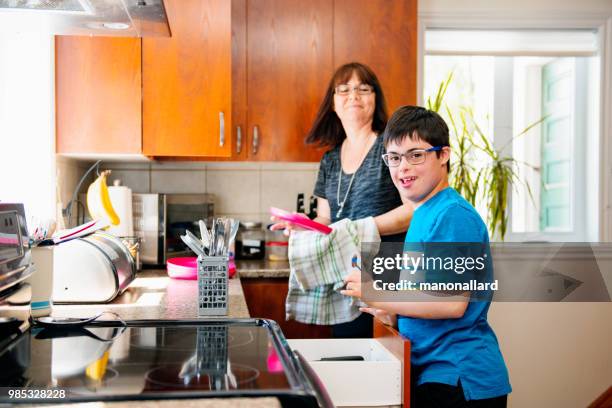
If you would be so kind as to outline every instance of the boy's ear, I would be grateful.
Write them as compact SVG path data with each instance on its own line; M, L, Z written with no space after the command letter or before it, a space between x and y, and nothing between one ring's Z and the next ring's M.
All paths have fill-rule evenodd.
M444 146L440 152L440 159L443 165L447 165L446 164L450 159L451 152L449 146Z

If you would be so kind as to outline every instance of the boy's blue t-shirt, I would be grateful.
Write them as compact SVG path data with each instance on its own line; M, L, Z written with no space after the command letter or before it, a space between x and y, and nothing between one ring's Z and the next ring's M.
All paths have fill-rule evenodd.
M490 301L471 301L468 305L463 317L458 319L423 319L398 316L398 324L400 333L411 340L411 359L413 375L417 376L417 385L429 382L441 383L455 386L461 382L466 400L483 399L505 395L511 392L508 374L496 337L486 318ZM411 243L454 242L461 243L474 242L489 243L487 228L479 215L471 205L453 189L449 187L439 192L415 210L405 241L407 245Z

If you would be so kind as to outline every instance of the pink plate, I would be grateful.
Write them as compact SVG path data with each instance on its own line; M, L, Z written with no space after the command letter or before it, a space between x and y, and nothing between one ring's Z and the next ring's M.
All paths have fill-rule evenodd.
M331 233L332 229L326 225L313 221L305 217L295 214L286 211L275 207L270 207L270 214L276 217L285 221L291 222L304 228L314 231L320 232L327 235Z
M167 264L167 272L169 277L174 279L193 280L197 280L197 257L177 257L168 259ZM229 269L228 273L230 279L236 274L235 262L231 260L229 262Z

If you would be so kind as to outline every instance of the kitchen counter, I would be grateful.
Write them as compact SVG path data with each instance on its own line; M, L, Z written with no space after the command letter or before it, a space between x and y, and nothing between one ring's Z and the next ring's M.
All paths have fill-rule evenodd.
M103 311L111 311L117 313L125 320L142 319L189 319L198 318L196 306L197 292L197 281L169 279L165 270L145 270L138 273L137 278L124 293L108 304L58 305L53 305L52 316L61 317L77 317L90 316ZM141 407L162 408L228 408L232 407L267 408L277 408L281 406L277 398L217 398L115 402L101 402L54 405L54 407L87 408L137 408ZM229 280L229 310L228 317L235 318L250 318L239 277L235 277Z
M47 405L40 405L40 407L67 408L103 408L107 407L112 408L140 408L144 406L151 408L177 408L178 405L181 408L281 408L280 402L275 398L266 397L264 398L213 398L195 399L173 400L135 401L117 402L98 402L69 404Z
M55 317L81 317L92 316L99 312L110 311L117 313L125 320L148 319L162 319L166 320L179 319L191 319L198 318L197 309L197 280L182 280L170 279L167 275L165 270L156 269L154 270L144 270L138 273L136 279L131 283L126 291L109 304L93 304L53 305L51 315ZM229 297L228 318L250 318L239 277L235 277L229 280Z
M270 261L266 259L264 260L240 260L236 261L236 268L241 279L262 278L288 278L290 270L289 261Z

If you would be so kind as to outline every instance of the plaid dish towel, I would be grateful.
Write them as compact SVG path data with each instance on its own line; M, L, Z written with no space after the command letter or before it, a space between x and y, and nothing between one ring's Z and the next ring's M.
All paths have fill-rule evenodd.
M355 269L354 262L361 266L361 242L379 243L381 239L372 216L358 221L343 219L331 225L333 231L328 235L307 231L294 231L291 235L289 242L290 277L286 306L286 319L309 324L330 325L352 321L362 313L357 309L365 303L352 297L342 295L338 292L343 286L343 278Z

